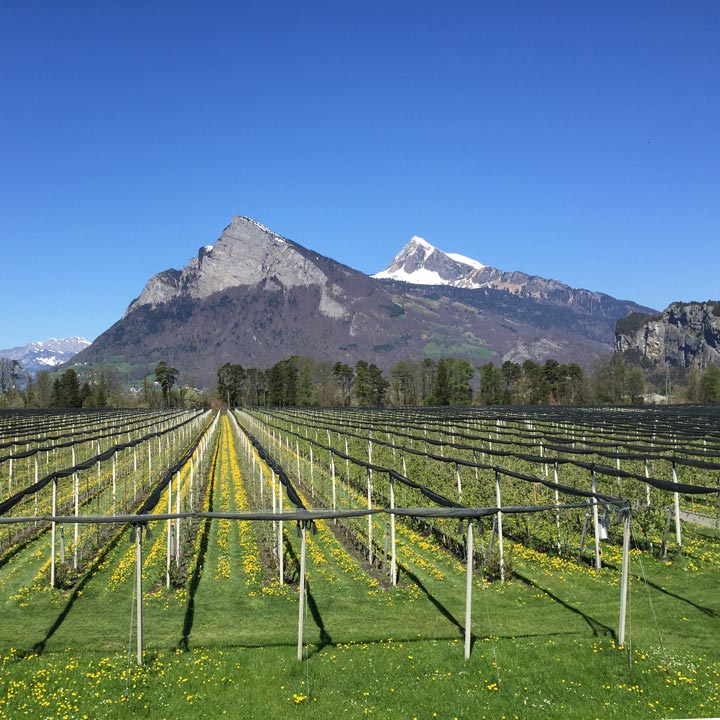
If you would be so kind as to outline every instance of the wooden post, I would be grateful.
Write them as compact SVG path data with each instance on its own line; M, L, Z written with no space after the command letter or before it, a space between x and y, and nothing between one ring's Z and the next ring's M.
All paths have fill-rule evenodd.
M469 660L471 645L471 627L472 589L473 567L474 548L473 539L473 524L472 519L468 518L467 531L466 551L467 555L466 584L466 602L465 625L465 645L464 654L465 660Z
M618 636L618 646L624 646L625 642L625 633L627 604L629 569L629 551L631 532L631 523L630 509L628 508L625 514L624 521L621 584L620 614Z

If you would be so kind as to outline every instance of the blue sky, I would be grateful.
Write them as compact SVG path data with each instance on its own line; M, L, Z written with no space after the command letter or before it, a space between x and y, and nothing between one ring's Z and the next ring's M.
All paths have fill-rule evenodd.
M91 340L117 320L153 273L184 265L200 246L214 242L233 215L249 215L289 238L367 273L383 269L414 233L443 249L507 270L521 270L661 308L673 301L720 298L720 3L644 1L342 2L184 2L157 0L110 2L7 0L0 4L0 240L0 349L54 336L84 335Z

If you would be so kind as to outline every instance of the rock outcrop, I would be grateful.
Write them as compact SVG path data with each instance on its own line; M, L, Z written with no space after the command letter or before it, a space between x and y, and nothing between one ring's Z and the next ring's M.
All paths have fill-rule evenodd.
M695 367L703 369L710 364L720 364L720 302L708 301L707 302L673 303L661 314L648 315L634 314L617 322L614 348L617 353L622 353L649 366L660 366L665 365L688 368Z

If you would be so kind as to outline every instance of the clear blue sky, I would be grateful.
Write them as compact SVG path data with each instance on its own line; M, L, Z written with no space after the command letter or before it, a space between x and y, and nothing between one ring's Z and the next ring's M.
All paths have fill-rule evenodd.
M233 2L4 0L0 5L0 349L51 336L83 335L92 339L116 321L153 273L184 265L200 246L214 242L233 215L248 215L304 245L368 273L383 269L412 234L505 270L523 270L663 309L670 301L720 298L720 2L646 1L339 2Z

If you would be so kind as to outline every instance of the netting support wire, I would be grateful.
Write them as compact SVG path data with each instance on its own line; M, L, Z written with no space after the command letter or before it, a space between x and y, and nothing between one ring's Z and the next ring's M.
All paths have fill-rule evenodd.
M600 536L598 512L598 505L597 498L592 498L592 513L594 530L595 546L595 568L600 571L601 568L600 541ZM596 476L594 468L591 472L591 490L593 494L597 494L596 481Z
M137 639L136 643L137 649L137 663L140 667L143 663L143 606L142 583L142 568L143 564L142 545L142 536L143 526L138 523L135 527L136 563L136 609Z
M679 493L674 491L674 507L675 521L676 539L678 547L682 545L681 522L679 500ZM673 483L678 484L676 463L674 460L672 465Z
M304 630L303 624L304 622L305 598L305 576L306 554L306 542L307 522L300 522L301 540L299 594L298 634L297 657L298 661L302 661L302 657Z
M505 582L504 554L502 520L500 482L500 471L496 468L495 475L495 484L497 511L496 515L497 523L497 534L499 558L499 565L501 582Z
M618 645L622 647L625 643L625 635L628 593L629 569L629 552L631 533L631 515L628 507L624 514L623 547L621 581L620 613L618 635Z
M474 555L473 536L473 523L471 519L468 519L467 528L467 546L466 550L467 558L466 585L466 602L465 625L465 643L464 654L465 660L469 660L471 648L471 639L472 635L471 630L472 625L471 620L472 596L473 562Z

